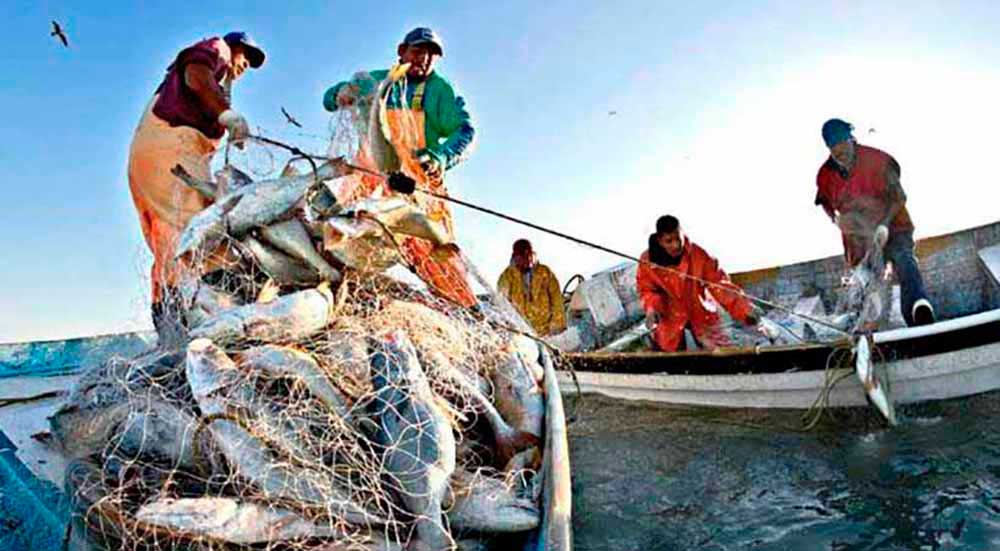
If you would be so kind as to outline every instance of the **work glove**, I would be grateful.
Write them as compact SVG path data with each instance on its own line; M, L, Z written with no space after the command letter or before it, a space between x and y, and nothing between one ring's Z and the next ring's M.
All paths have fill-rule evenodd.
M414 193L416 185L416 181L403 173L396 171L398 172L393 172L388 175L388 184L391 189L396 192L408 195Z
M218 122L226 128L229 134L230 141L235 142L241 142L249 136L250 132L248 123L242 115L232 109L227 109L218 116Z
M445 165L444 159L437 153L426 148L415 151L415 156L427 176L432 179L437 179L443 176Z
M880 247L884 247L888 239L889 233L888 228L884 225L879 225L876 230L873 237L874 242Z

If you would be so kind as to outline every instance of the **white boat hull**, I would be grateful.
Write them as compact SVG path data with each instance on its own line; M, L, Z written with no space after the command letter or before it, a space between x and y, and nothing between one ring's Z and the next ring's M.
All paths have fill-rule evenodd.
M576 371L581 392L602 394L614 398L666 403L678 405L748 408L810 409L826 386L827 374L822 370L785 373L736 375L681 375L613 373ZM1000 342L934 355L888 362L889 396L895 404L907 404L963 397L1000 389ZM865 390L855 376L840 379L829 394L829 405L835 407L867 407ZM564 394L574 394L576 390L572 375L566 371L559 371L560 388Z

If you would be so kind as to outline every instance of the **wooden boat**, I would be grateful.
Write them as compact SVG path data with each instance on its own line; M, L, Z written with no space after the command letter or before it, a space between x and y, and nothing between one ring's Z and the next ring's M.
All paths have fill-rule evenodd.
M613 397L687 405L750 408L811 408L821 397L829 406L866 406L865 393L859 380L852 376L830 385L838 371L827 369L830 363L840 365L850 345L849 338L781 346L762 346L673 353L600 351L641 317L634 285L635 264L619 266L580 285L571 300L571 329L552 341L566 350L581 390ZM967 396L1000 389L1000 222L917 241L917 257L939 322L916 328L900 327L897 298L895 322L872 335L894 403L905 404ZM734 274L732 278L750 294L791 308L803 297L817 297L827 308L837 303L844 266L840 256ZM560 371L563 392L575 392L572 374Z
M69 513L66 497L62 492L64 475L68 459L51 446L32 436L49 429L48 417L58 408L64 397L85 369L114 357L130 357L154 347L157 338L151 333L128 333L58 341L0 344L0 492L24 505L17 513L33 549L62 549ZM546 421L543 466L542 522L537 530L525 538L525 551L572 551L571 521L572 503L568 444L564 411L555 371L548 361L545 369ZM95 548L81 534L80 523L75 523L76 529L70 531L69 549L82 551Z

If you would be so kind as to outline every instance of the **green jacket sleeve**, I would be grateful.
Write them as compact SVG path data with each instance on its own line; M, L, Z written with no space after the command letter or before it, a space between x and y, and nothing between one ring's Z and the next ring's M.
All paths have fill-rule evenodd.
M374 71L357 73L349 80L338 83L328 89L325 93L323 99L323 106L327 111L332 112L337 110L336 96L344 86L351 85L357 86L359 90L358 95L359 98L369 96L373 94L379 82L387 76L388 71L384 70L376 70Z
M444 141L437 143L428 143L428 149L443 162L444 166L449 169L457 165L465 159L472 148L476 133L471 116L468 112L464 98L458 94L449 82L440 78L439 93L435 94L434 105L434 115L435 133Z

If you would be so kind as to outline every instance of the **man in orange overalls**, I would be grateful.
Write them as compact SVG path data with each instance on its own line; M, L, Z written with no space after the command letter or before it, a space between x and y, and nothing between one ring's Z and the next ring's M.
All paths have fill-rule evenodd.
M210 162L225 132L234 141L244 139L249 133L248 123L242 115L232 109L224 82L231 82L240 77L248 67L259 68L265 61L264 51L244 32L231 32L224 36L205 39L181 51L167 70L167 74L149 103L136 130L131 144L128 168L129 186L145 240L153 255L151 274L153 321L159 331L182 268L174 260L175 243L191 218L210 204L210 200L182 183L170 170L179 164L197 179L210 180ZM219 259L210 258L200 268L206 272L219 266Z
M688 327L701 347L710 350L732 344L722 327L718 310L719 306L725 308L733 318L749 325L756 325L759 320L758 314L739 288L719 266L718 261L686 237L682 231L677 218L666 214L657 220L656 233L650 235L647 251L642 254L637 274L638 293L645 312L647 325L653 329L653 339L658 349L667 352L677 351L683 343L683 330Z
M340 202L366 197L379 191L413 193L411 178L417 188L445 195L447 191L444 181L445 172L462 162L470 151L476 133L464 101L449 81L433 70L435 63L443 54L443 44L439 36L429 28L419 27L408 33L397 48L400 64L410 64L405 78L393 83L387 97L385 137L399 159L401 173L409 178L386 179L363 175L349 197L336 197ZM436 250L431 242L407 236L403 241L402 248L407 261L415 268L417 275L442 296L466 307L474 306L477 302L466 277L466 269L460 255L454 250ZM330 88L324 95L324 108L331 112L354 105L361 99L372 95L374 87L390 75L388 69L369 72L365 77L342 82ZM417 193L412 198L432 220L442 225L450 238L455 239L452 215L445 201ZM358 164L372 166L371 152L363 150L359 155ZM374 167L384 172L386 167Z

